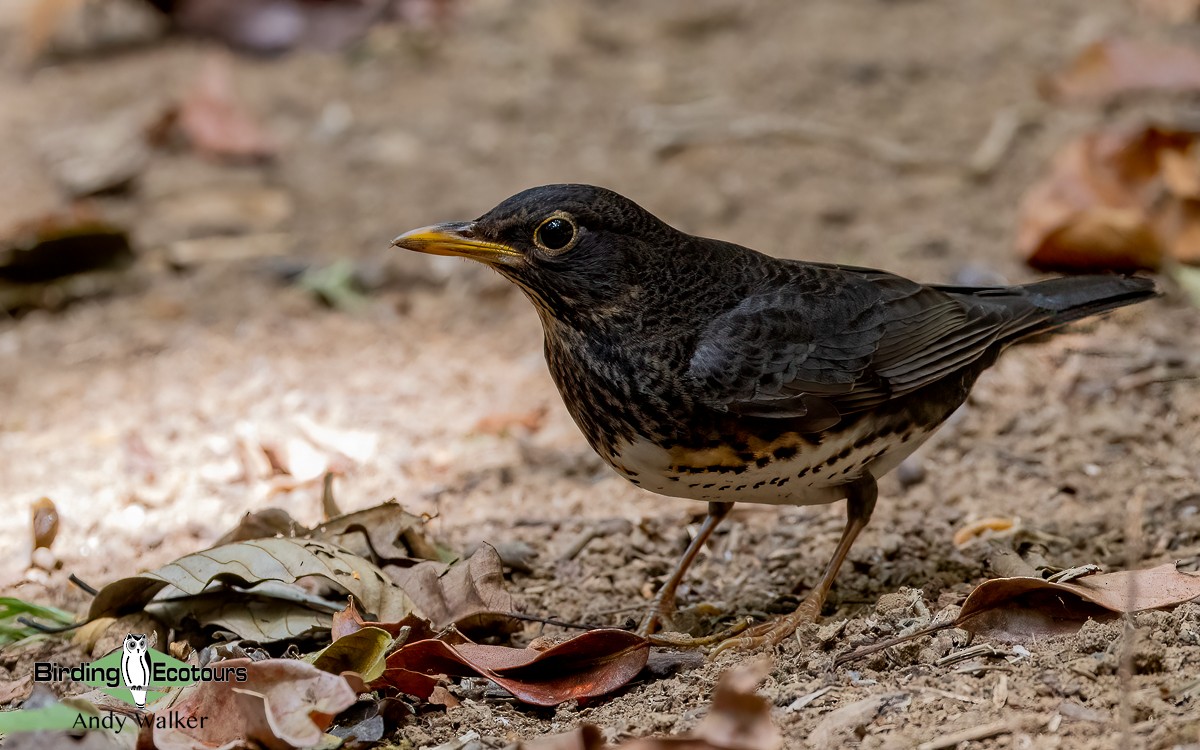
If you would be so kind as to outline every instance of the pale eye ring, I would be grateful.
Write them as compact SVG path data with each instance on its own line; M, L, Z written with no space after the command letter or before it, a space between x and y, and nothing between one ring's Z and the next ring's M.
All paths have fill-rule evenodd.
M551 216L541 223L534 233L534 243L543 250L555 254L564 252L574 244L578 235L578 230L575 223L569 216L560 213Z

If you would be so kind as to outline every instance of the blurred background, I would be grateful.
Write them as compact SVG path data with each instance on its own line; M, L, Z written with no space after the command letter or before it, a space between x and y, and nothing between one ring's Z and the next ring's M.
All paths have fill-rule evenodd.
M1160 271L1168 299L1122 312L1043 347L1014 350L984 380L963 415L883 489L899 502L883 504L857 555L940 537L997 509L1056 530L1079 558L1103 557L1106 524L1138 490L1168 535L1149 538L1146 555L1198 560L1200 405L1195 261L1200 260L1200 160L1191 144L1200 125L1200 25L1195 2L1162 0L808 0L587 0L3 0L0 13L0 510L15 521L0 528L2 586L29 599L71 600L67 571L100 583L211 544L245 512L280 504L305 524L321 519L321 477L332 472L338 503L349 510L394 497L456 539L517 538L545 559L591 522L626 520L668 560L683 533L654 526L704 509L636 490L599 463L572 425L544 369L537 318L517 290L477 264L390 251L390 238L420 224L476 217L512 193L543 182L589 182L617 189L679 228L788 257L880 267L930 282L981 284L1028 281L1042 269ZM558 576L582 582L583 600L552 602L566 618L639 598L644 577L610 574L633 557L613 544ZM799 569L814 568L842 522L838 508L782 510ZM51 498L62 522L52 552L33 556L27 517L40 497ZM770 525L779 511L747 511L748 524ZM730 593L712 572L711 591Z

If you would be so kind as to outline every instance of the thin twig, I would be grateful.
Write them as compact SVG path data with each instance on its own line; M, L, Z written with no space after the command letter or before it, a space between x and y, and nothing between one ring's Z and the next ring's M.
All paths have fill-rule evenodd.
M1018 109L1010 107L999 111L994 116L986 134L967 161L967 167L971 175L978 179L986 179L994 173L1011 149L1018 135L1026 123L1024 118Z
M847 663L861 659L890 647L904 643L924 635L929 635L954 626L954 621L948 621L941 623L935 624L909 634L896 637L860 648L835 658L834 665L841 666Z
M960 743L990 738L1003 734L1013 733L1018 728L1014 722L1006 720L981 725L957 732L945 735L918 745L916 750L945 750L956 747Z
M97 595L100 592L95 588L85 582L76 575L72 573L69 577L69 581L93 597Z
M575 629L587 631L598 629L598 626L580 624L562 621L551 618L508 612L505 616L518 620L538 623L571 629Z

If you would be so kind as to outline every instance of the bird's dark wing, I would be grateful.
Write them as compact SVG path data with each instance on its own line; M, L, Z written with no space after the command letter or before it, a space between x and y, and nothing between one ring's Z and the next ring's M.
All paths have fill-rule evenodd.
M833 425L846 414L871 408L890 398L930 384L983 356L998 339L1034 307L992 304L934 289L884 272L829 266L808 266L796 282L746 297L738 306L713 320L701 335L687 373L706 406L748 416L797 419L802 430L817 431Z

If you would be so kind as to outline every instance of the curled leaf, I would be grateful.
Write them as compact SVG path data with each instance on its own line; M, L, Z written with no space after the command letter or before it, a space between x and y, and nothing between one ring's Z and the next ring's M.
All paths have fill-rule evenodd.
M506 614L513 611L512 597L504 588L502 561L493 546L483 544L469 559L452 565L431 561L424 561L411 568L387 568L393 580L412 598L415 610L430 621L436 631L454 624L465 632L486 631L490 633L509 630L515 625Z
M318 743L336 715L355 703L355 693L344 678L324 672L303 661L291 659L270 659L256 662L249 659L233 659L216 663L219 667L245 670L246 681L202 682L185 688L179 699L171 708L159 711L157 717L164 720L154 730L154 745L160 750L199 750L217 747L233 747L255 742L271 750L311 747ZM220 717L216 720L197 721L201 717Z
M623 630L603 629L587 632L544 650L464 643L453 644L438 640L425 640L408 644L388 657L386 679L393 670L405 670L395 676L423 675L482 676L492 680L524 702L542 706L554 706L573 699L586 699L606 694L628 683L645 666L649 652L649 643L645 638Z
M311 657L311 663L319 669L334 674L340 674L347 671L358 673L366 683L381 677L385 667L384 659L394 637L382 628L367 627L335 640L329 645Z
M291 583L306 577L322 578L352 594L367 608L384 620L397 620L413 612L413 602L372 563L332 545L310 540L282 538L269 538L229 544L185 556L156 570L119 580L104 587L93 600L89 617L96 617L132 611L144 606L169 584L185 594L201 594L214 582L229 582L247 586L264 581Z
M1078 578L1066 583L1057 583L1034 577L1016 577L992 579L980 584L967 598L953 625L977 634L986 634L1000 639L1019 640L1033 636L1075 632L1087 619L1110 619L1120 614L1171 607L1200 597L1200 575L1192 575L1178 570L1172 562L1154 568L1094 575Z

